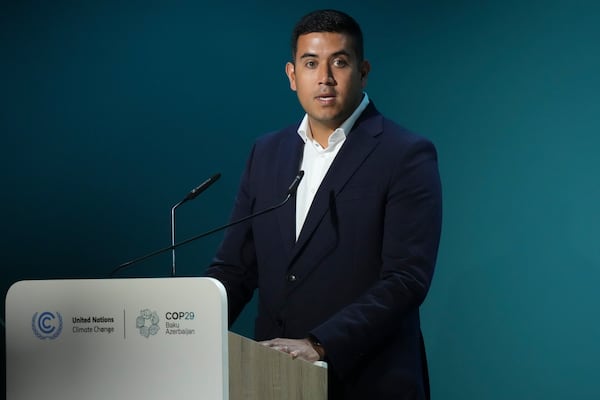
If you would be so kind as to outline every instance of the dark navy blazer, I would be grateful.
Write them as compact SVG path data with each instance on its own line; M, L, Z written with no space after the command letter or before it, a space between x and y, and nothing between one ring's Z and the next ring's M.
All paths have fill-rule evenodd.
M295 236L295 198L279 209L228 230L207 275L222 280L227 290L231 324L258 287L259 302L255 328L255 339L315 337L325 347L329 369L330 399L426 399L429 390L425 357L420 328L419 308L428 291L434 270L441 229L441 191L436 151L431 142L407 131L381 115L371 103L358 119L317 191L298 240ZM297 133L297 124L258 139L253 148L243 175L231 218L234 220L281 202L299 169L304 144Z

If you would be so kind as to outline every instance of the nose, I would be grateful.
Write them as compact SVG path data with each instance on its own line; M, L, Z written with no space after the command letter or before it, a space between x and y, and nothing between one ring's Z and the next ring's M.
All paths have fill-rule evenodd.
M324 63L320 65L319 78L319 84L330 85L336 85L336 81L331 66L328 64Z

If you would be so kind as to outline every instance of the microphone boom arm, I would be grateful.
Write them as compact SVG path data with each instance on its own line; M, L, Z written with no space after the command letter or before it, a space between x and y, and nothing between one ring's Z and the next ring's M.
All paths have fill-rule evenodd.
M124 263L120 265L111 272L110 276L112 276L118 272L132 265L165 252L172 250L197 240L246 221L281 207L286 204L295 193L305 171L300 171L294 182L290 186L285 199L280 203L226 224L215 228L172 245L155 251Z

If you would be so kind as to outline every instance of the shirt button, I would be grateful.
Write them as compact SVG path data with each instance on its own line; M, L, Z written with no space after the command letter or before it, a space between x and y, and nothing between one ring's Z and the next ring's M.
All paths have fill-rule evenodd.
M287 279L289 283L290 282L291 284L291 282L295 282L297 280L297 276L294 274L290 274Z

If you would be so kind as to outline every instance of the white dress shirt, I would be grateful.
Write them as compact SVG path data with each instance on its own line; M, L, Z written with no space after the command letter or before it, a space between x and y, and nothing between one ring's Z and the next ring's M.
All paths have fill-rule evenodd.
M313 139L308 120L308 115L305 115L298 129L298 133L305 143L300 170L304 170L304 176L297 190L296 197L296 240L298 238L315 195L328 170L344 143L347 136L360 115L370 102L368 96L365 92L362 101L349 118L342 123L328 138L328 145L325 149L316 141Z

